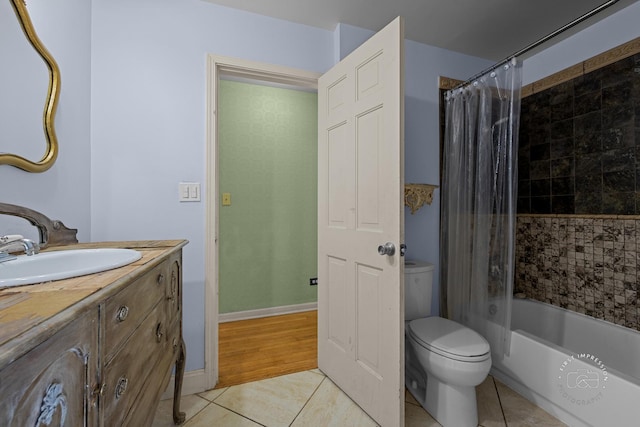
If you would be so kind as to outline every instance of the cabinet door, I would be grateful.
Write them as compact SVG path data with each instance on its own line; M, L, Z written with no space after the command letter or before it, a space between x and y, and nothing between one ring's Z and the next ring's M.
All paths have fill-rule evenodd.
M97 409L91 400L91 393L97 382L97 319L98 315L97 310L82 315L64 328L0 371L0 425L8 427L43 426L67 426L71 427L97 425Z

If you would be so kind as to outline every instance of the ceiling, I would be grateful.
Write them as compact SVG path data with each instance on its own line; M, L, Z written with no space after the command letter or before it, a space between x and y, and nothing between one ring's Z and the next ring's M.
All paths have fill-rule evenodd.
M569 23L606 2L604 0L388 0L204 0L220 5L333 31L338 23L342 23L375 31L380 29L397 16L403 16L405 20L405 34L407 39L457 52L497 61L505 58ZM574 32L640 0L619 0L614 4L574 29ZM545 48L561 38L554 38ZM571 33L566 31L564 38Z

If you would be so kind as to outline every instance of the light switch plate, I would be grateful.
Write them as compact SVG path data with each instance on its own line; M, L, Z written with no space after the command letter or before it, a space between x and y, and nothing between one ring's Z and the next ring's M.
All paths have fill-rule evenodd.
M179 202L198 202L201 200L200 191L200 183L188 182L179 182Z

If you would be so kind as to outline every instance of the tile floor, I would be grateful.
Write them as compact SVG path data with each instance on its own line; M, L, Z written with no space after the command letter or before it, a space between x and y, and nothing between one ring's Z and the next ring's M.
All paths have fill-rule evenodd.
M341 427L378 426L375 422L370 418L318 369L306 371L182 397L182 410L188 414L184 427L211 427L216 426L231 427L330 426ZM490 376L477 388L479 420L479 426L486 427L563 426L565 425ZM406 392L405 427L423 427L441 426ZM173 426L171 415L172 399L161 401L153 423L153 427L166 427Z

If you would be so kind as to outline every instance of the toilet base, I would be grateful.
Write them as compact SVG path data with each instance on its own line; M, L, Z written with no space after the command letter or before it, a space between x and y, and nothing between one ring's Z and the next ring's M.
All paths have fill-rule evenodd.
M405 384L406 388L415 399L422 407L426 409L425 405L426 387L426 378L424 381L416 380L415 376L405 372Z
M426 391L427 375L423 368L420 365L416 357L413 349L409 343L407 338L405 335L405 385L407 389L420 405L425 409L425 399Z
M478 425L476 393L475 387L464 387L454 386L442 382L432 375L428 375L425 404L422 406L444 427L474 427Z

